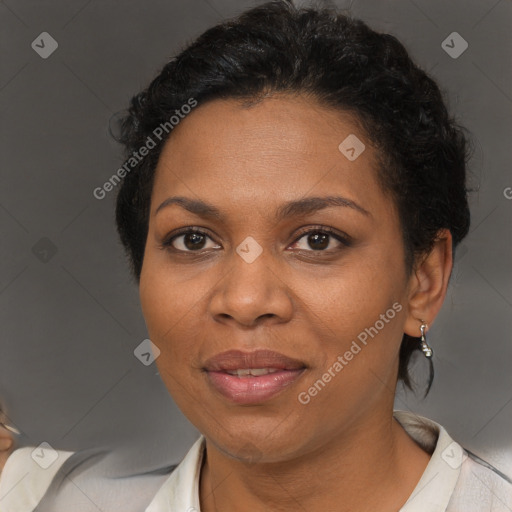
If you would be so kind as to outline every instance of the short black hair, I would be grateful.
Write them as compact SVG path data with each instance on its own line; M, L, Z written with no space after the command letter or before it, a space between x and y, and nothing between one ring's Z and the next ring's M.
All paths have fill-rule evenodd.
M383 190L391 194L399 214L405 249L405 266L410 275L418 257L430 253L440 229L447 228L453 236L453 251L468 232L470 220L466 183L466 164L470 157L470 135L449 114L438 86L430 76L412 61L403 45L392 35L374 31L362 21L331 7L295 7L291 0L283 0L264 3L207 30L168 62L147 88L133 97L127 112L121 119L119 140L126 149L127 160L153 136L155 128L169 122L169 118L192 99L200 104L216 99L238 99L250 105L274 93L304 94L331 108L350 113L363 128L367 138L377 150L379 161L378 178ZM150 201L155 171L162 148L169 135L169 130L143 160L132 165L133 169L124 178L117 193L116 216L117 228L135 279L139 283L148 229ZM404 333L400 353L398 378L412 390L408 366L412 353L419 348L418 338ZM430 358L430 375L426 395L433 381L433 366Z

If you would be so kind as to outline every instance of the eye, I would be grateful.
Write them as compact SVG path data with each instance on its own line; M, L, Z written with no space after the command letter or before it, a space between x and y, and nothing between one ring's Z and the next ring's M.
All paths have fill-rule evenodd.
M306 231L303 231L293 245L298 244L300 240L305 239L303 247L297 247L301 250L317 252L330 252L344 246L351 246L350 237L347 235L343 235L330 228L322 227L317 227L312 229L311 228ZM333 244L333 239L336 241Z
M196 228L186 228L166 239L161 245L161 249L169 249L178 252L198 252L205 249L218 248L221 247L217 244L213 247L205 247L206 240L209 239L213 242L210 236L205 232Z
M351 246L351 240L349 236L344 234L339 233L330 228L320 226L301 231L300 235L290 247L299 243L301 239L305 239L304 246L297 249L308 252L332 252L344 246ZM215 243L208 233L200 229L188 227L181 230L164 240L159 248L170 250L177 253L188 253L195 252L199 253L204 250L221 248L221 245ZM207 242L208 238L214 245L207 248ZM337 241L337 247L332 248L333 243L333 239Z

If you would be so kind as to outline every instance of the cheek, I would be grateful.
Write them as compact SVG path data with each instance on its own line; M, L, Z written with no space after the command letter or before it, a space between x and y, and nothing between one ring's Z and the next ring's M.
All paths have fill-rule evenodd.
M195 314L190 309L194 298L198 300L189 288L177 285L172 278L173 273L160 271L156 267L152 267L149 257L141 274L140 285L140 301L149 337L161 352L155 362L162 380L168 391L174 399L179 398L183 390L182 382L189 382L190 363L187 359L192 353L191 348L195 341L190 336L186 328L189 315ZM186 396L185 402L191 398Z
M323 352L323 360L312 376L312 381L322 377L329 369L338 376L344 375L332 380L336 382L332 388L358 389L357 393L364 392L362 388L371 386L369 379L375 381L377 375L387 380L394 368L402 336L404 290L403 271L400 258L396 258L392 251L383 249L382 251L369 250L359 258L339 267L333 275L311 283L310 279L298 277L295 283L297 295L303 302L302 307L315 333L316 350ZM343 358L340 364L338 356ZM332 368L338 360L339 364Z
M187 404L193 396L197 396L197 387L200 381L199 361L204 347L208 340L208 319L204 304L209 291L220 278L214 272L206 270L199 274L196 269L173 267L149 253L141 273L139 294L143 314L150 340L160 349L160 355L155 361L161 377L171 395L180 404L183 400Z
M200 299L197 288L190 282L186 285L180 284L177 272L166 269L154 264L150 255L145 261L141 274L139 293L142 311L150 338L161 351L164 358L157 358L160 360L165 358L180 345L172 341L185 336L186 327L194 313L194 305L198 303Z
M293 285L296 296L300 298L305 311L310 311L323 320L324 324L331 326L334 333L339 333L342 339L349 335L353 336L376 321L394 302L402 299L404 289L403 272L398 260L391 252L368 247L368 249L360 251L356 257L346 259L343 264L336 267L331 271L322 275L307 275L297 272Z
M314 339L312 349L319 364L315 366L299 391L301 395L297 396L299 403L305 404L318 412L319 417L323 417L321 411L335 411L340 418L351 417L363 402L366 407L376 406L382 396L391 393L394 388L395 374L398 362L398 354L401 340L404 308L390 283L385 281L366 283L351 278L345 282L341 280L329 287L325 287L324 297L330 296L330 299L317 304L317 309L310 320L313 324Z

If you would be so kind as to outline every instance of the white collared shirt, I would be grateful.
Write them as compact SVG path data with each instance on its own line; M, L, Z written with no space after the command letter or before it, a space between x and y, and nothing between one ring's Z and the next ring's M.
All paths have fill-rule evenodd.
M451 438L443 427L436 422L410 412L394 411L394 415L410 436L432 456L429 463L408 500L399 512L512 512L512 484L509 478L463 448ZM70 489L75 491L75 496L59 501L58 506L51 498L46 504L52 512L97 512L99 500L94 504L90 498L102 497L101 509L106 511L141 512L140 503L144 503L145 512L200 512L199 495L199 480L206 440L201 436L193 445L181 462L172 473L164 471L150 478L141 476L127 479L102 479L88 488L71 485ZM25 447L14 451L7 461L0 479L0 512L31 512L37 508L53 481L64 474L75 479L74 473L68 474L64 464L72 455L80 459L81 452L56 451L58 457L50 467L44 469L36 463L33 448ZM73 464L73 471L81 466ZM78 505L79 497L84 501Z
M31 512L38 504L46 492L50 484L62 465L74 452L60 450L55 452L57 459L54 464L37 464L37 451L30 447L24 447L15 450L8 459L2 471L0 481L0 512Z
M424 417L406 411L394 411L394 416L413 439L431 454L431 458L421 478L407 501L399 512L512 512L512 484L485 463L465 450L453 440L442 426ZM199 483L200 471L205 449L205 440L202 435L193 445L183 460L159 490L145 512L200 512L199 493Z

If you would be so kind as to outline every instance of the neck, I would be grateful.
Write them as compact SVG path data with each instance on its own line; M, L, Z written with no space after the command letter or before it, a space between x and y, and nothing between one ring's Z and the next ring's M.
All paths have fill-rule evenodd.
M329 510L346 511L387 510L396 511L405 503L417 484L430 458L407 434L401 426L388 412L384 417L375 415L370 418L363 418L330 442L290 460L268 463L249 463L228 457L207 440L205 457L200 478L201 512L220 512L243 511L260 512L276 509L283 511L302 509L313 512Z

